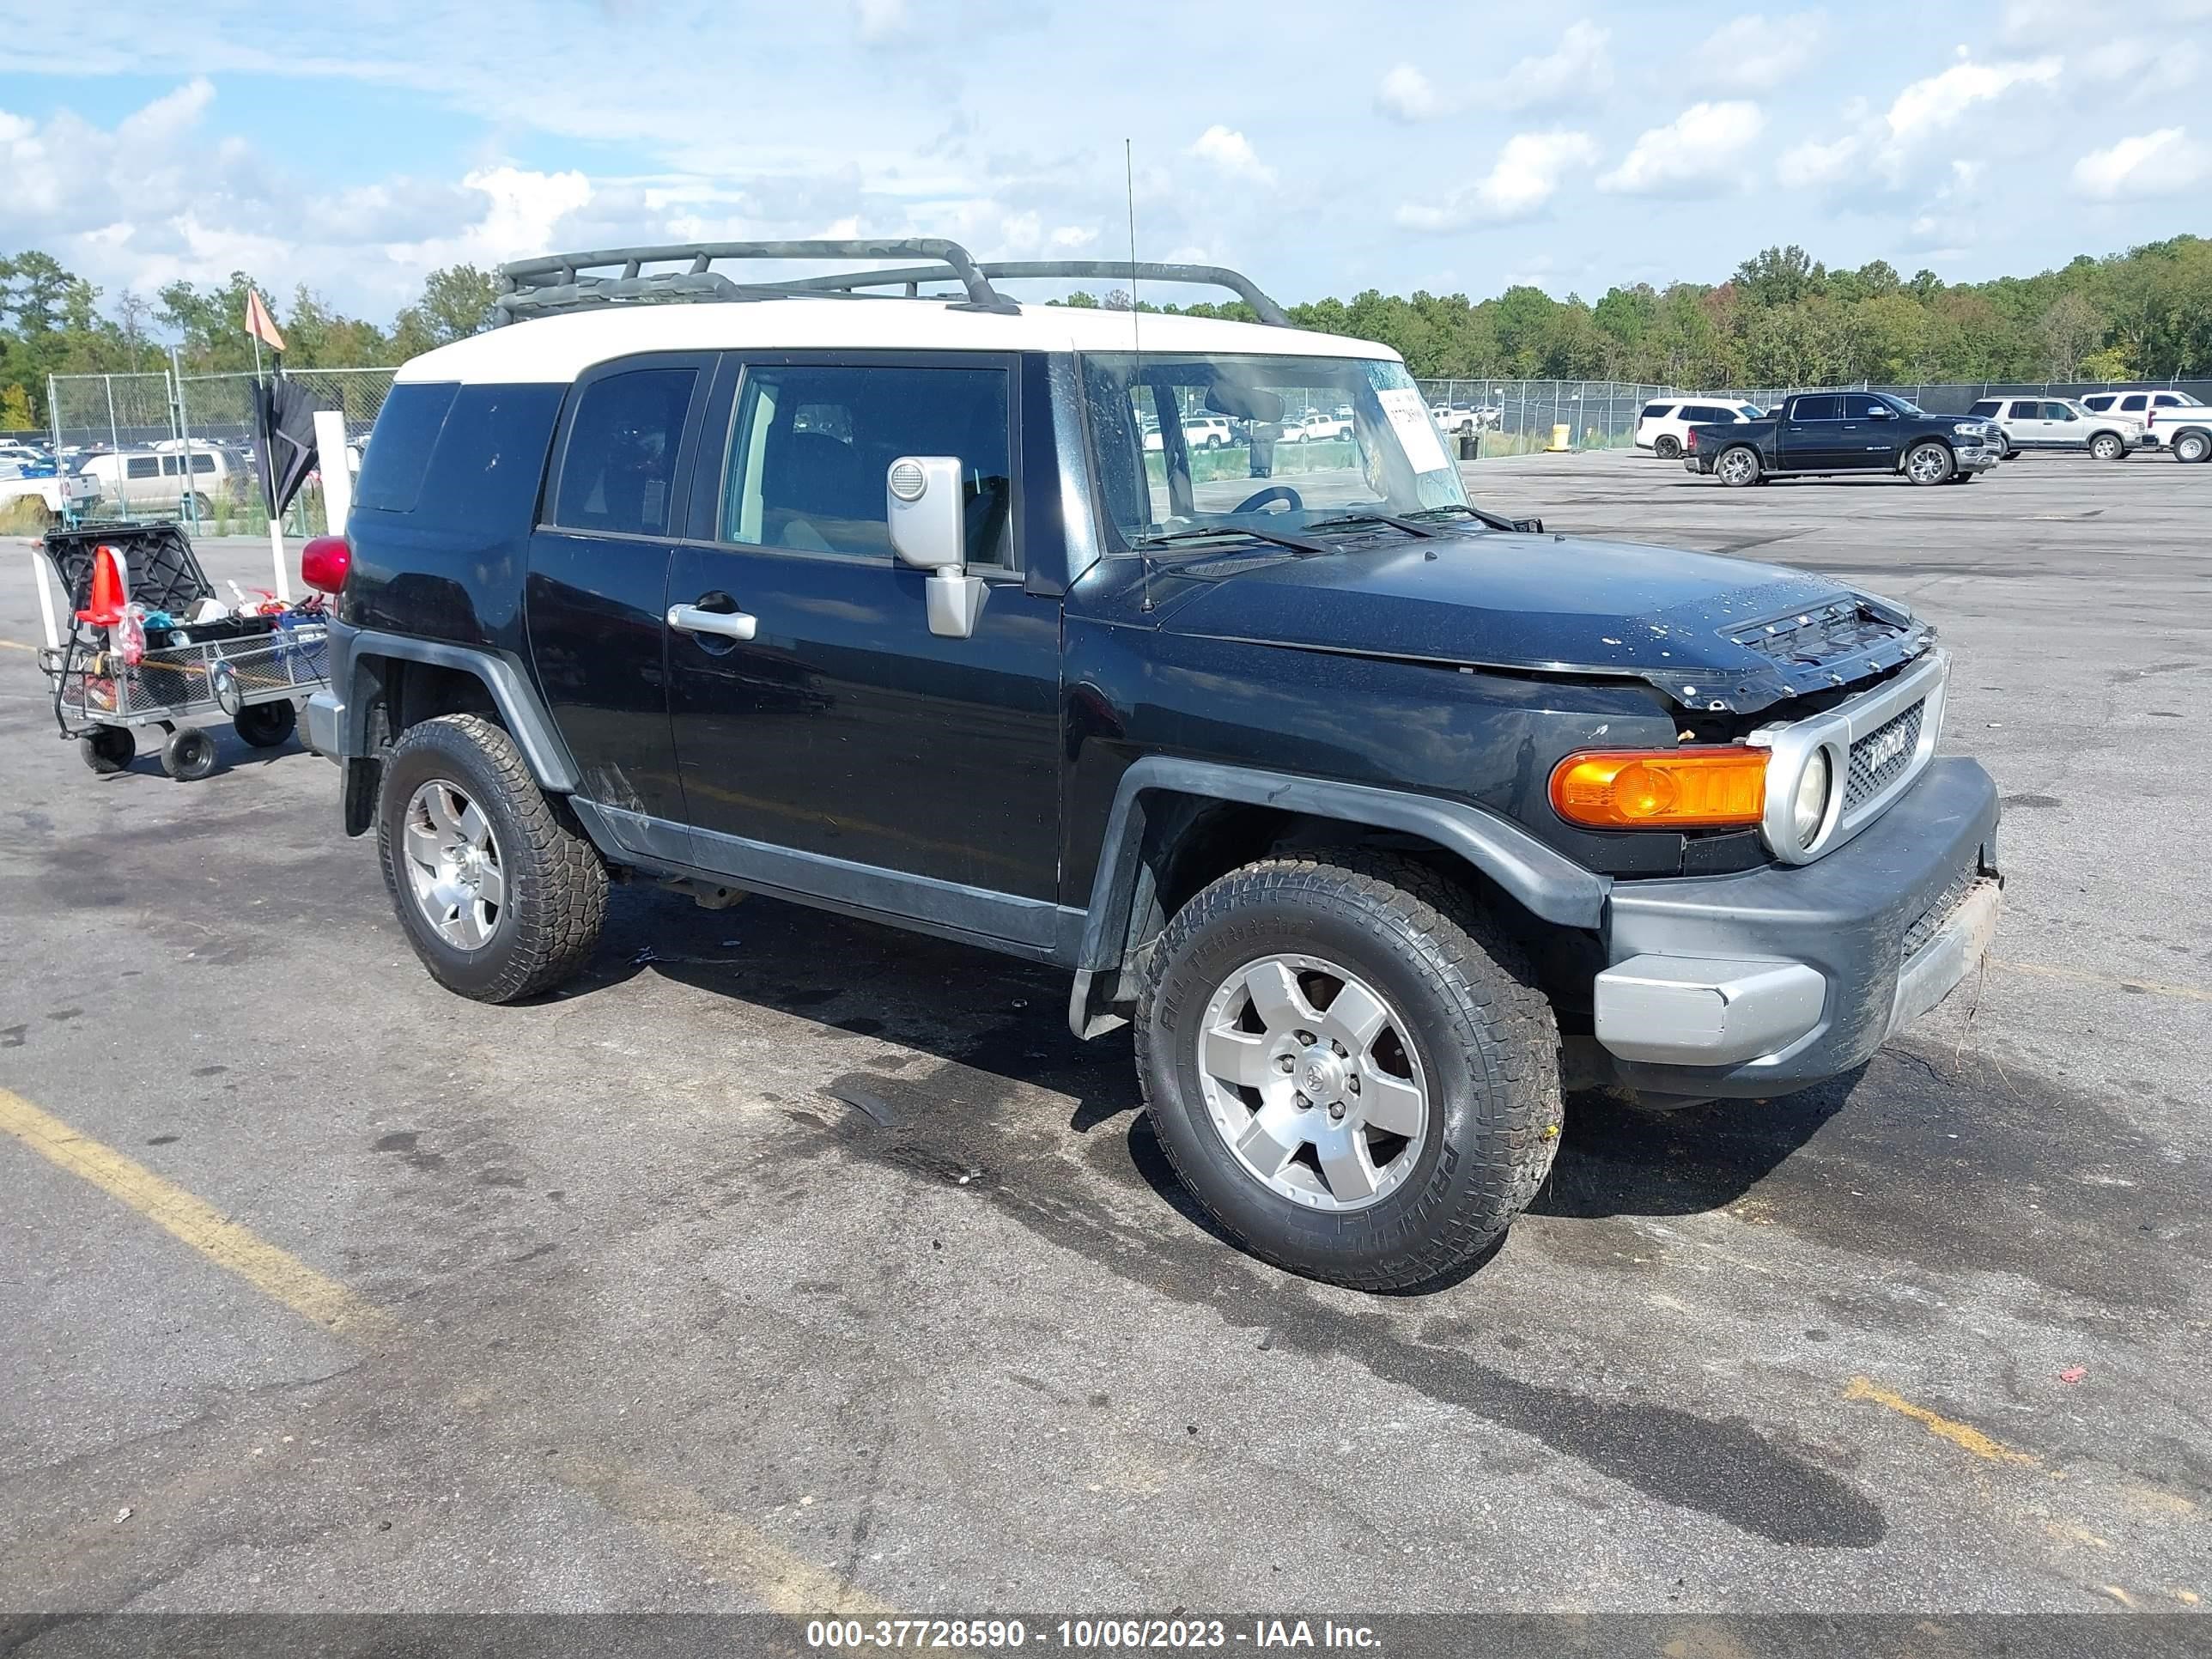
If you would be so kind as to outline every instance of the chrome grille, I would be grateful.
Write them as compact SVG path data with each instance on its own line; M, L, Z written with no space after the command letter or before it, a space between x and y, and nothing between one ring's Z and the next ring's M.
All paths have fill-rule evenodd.
M1925 702L1917 702L1852 743L1850 751L1844 806L1846 812L1875 798L1911 767L1918 745Z

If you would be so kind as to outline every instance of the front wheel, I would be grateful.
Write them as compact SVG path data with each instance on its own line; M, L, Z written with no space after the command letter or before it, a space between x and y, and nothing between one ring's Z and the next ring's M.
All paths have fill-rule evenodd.
M2177 462L2184 464L2202 464L2212 456L2212 437L2203 432L2185 432L2176 438L2172 447Z
M1671 435L1662 435L1655 441L1653 447L1656 457L1663 460L1675 460L1680 459L1682 453L1682 446L1680 440Z
M1723 453L1716 464L1715 473L1723 485L1733 488L1744 488L1759 483L1762 474L1761 464L1756 451L1739 445Z
M79 738L79 753L85 764L96 774L109 775L127 769L137 754L136 737L127 726L96 726Z
M297 721L297 708L289 701L281 700L243 707L234 719L234 727L240 739L252 747L267 749L281 746L294 734Z
M2117 435L2106 434L2098 435L2091 443L2090 453L2096 460L2110 462L2124 459L2126 451L2124 444Z
M1904 465L1905 473L1914 484L1923 486L1940 485L1950 481L1956 471L1955 459L1948 446L1937 441L1926 441L1913 446L1907 453Z
M1137 1064L1150 1121L1182 1180L1215 1221L1256 1255L1291 1271L1363 1290L1400 1291L1434 1280L1466 1264L1500 1237L1543 1183L1555 1150L1562 1116L1556 1021L1516 947L1482 915L1462 890L1418 862L1351 852L1256 862L1216 880L1178 911L1152 950L1137 1011Z
M580 970L596 945L606 912L608 877L596 850L539 791L510 734L481 716L452 714L408 727L385 763L377 817L379 855L399 921L416 953L434 978L452 991L485 1003L510 1002L548 989Z

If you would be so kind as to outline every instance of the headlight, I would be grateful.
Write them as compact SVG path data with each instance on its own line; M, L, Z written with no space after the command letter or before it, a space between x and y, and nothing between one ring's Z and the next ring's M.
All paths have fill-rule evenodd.
M1981 422L1954 422L1953 430L1956 434L1983 437L1988 434L1990 428Z
M1814 749L1800 776L1793 802L1792 827L1799 848L1809 848L1826 817L1830 787L1830 766L1825 749Z

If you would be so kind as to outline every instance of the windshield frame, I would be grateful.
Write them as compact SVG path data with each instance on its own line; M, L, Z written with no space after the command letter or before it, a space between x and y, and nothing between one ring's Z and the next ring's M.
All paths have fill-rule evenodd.
M1095 360L1157 356L1164 362L1201 358L1207 360L1284 361L1297 358L1332 366L1382 364L1399 369L1419 395L1419 385L1401 357L1353 352L1290 352L1255 349L1231 351L1134 353L1119 350L1072 353L1074 411L1081 446L1086 496L1093 520L1098 556L1103 559L1205 556L1220 550L1195 538L1174 549L1130 540L1109 502L1090 388L1091 367ZM1443 450L1447 467L1459 491L1459 502L1428 505L1462 505L1479 514L1458 468L1452 441L1437 428L1426 396L1419 395L1421 407ZM1333 516L1374 509L1389 515L1422 510L1419 506L1397 505L1386 499L1365 503L1330 503L1326 510ZM1224 542L1237 537L1255 540L1252 527L1224 523L1218 526L1182 526L1214 529ZM1164 434L1160 450L1139 449L1140 456L1167 454ZM1285 533L1302 533L1295 523L1279 526ZM1377 527L1389 529L1387 518Z

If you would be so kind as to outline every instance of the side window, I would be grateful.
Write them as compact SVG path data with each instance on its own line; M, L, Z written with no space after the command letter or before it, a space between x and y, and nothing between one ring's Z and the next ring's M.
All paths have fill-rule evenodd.
M2037 420L2044 417L2045 409L2039 402L2021 400L2014 400L2010 405L2010 418L2016 420Z
M355 506L373 510L405 513L415 508L438 439L461 387L456 382L406 382L393 386L379 412L356 484ZM532 470L535 475L542 463L532 462Z
M675 463L697 372L691 368L642 368L605 376L585 387L569 429L552 521L561 527L592 533L658 536L667 534Z
M1887 406L1876 398L1866 394L1846 394L1844 399L1844 418L1850 420L1864 420L1876 417L1874 411L1878 409L1887 411Z
M1790 406L1790 420L1796 422L1829 422L1841 419L1841 398L1832 395L1815 395L1797 398Z
M196 474L212 474L216 471L215 457L210 453L197 452L191 456L191 471Z
M2042 417L2047 420L2063 422L2070 422L2080 419L2075 410L2067 404L2061 403L2046 403L2042 405Z
M885 507L885 476L891 462L902 455L956 455L962 460L969 562L1009 568L1012 562L1008 375L1003 368L791 365L747 368L734 420L720 523L722 540L881 560L891 557Z
M155 477L161 474L160 457L128 457L126 465L126 476L132 479Z
M2141 412L2146 408L2146 399L2142 393L2130 395L2121 399L2118 407L2121 411L2133 413Z
M1641 412L1642 417L1647 419L1662 419L1669 416L1674 406L1665 403L1655 403L1645 405Z
M2110 394L2096 394L2084 399L2085 405L2093 411L2101 413L2108 411L2116 399Z

